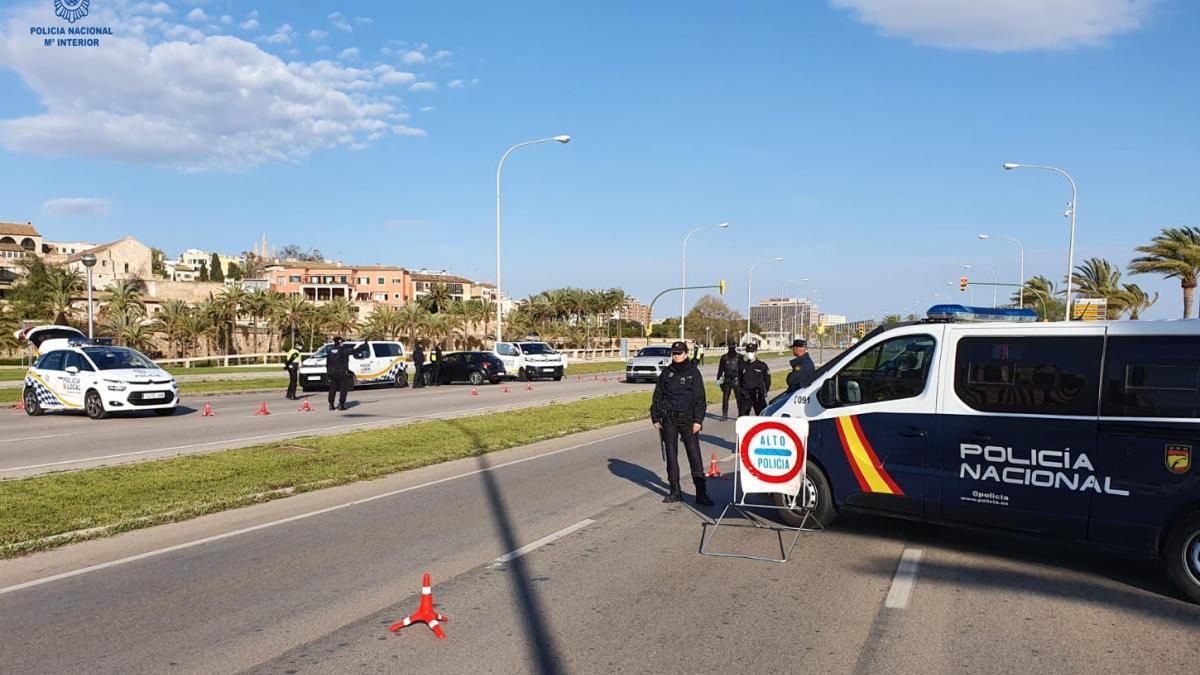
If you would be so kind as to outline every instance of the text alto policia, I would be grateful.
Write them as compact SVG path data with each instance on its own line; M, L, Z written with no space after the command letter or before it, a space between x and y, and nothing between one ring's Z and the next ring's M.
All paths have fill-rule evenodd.
M1111 476L1096 476L1094 466L1086 453L1072 453L1069 448L1061 450L1040 450L1032 447L1027 453L1015 453L1011 447L961 443L960 448L960 478L1055 489L1065 489L1082 492L1087 491L1118 496L1129 496L1129 492L1112 486Z

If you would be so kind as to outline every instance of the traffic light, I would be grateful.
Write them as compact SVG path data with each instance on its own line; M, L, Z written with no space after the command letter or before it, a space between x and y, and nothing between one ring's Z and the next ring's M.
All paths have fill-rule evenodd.
M960 292L965 292L967 288L968 284L968 277L964 276L960 278Z
M722 279L719 283L719 291L721 296L725 295L726 291L726 281Z
M859 338L865 337L866 332L866 327L865 323L859 323L857 330L857 334Z

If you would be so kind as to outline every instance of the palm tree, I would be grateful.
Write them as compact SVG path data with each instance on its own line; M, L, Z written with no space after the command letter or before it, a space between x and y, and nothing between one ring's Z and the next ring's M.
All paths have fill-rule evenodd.
M1020 290L1023 297L1023 305L1027 308L1031 308L1038 312L1039 316L1042 320L1050 320L1050 317L1061 317L1064 310L1063 301L1056 298L1061 293L1050 279L1041 275L1033 277L1026 281L1024 287ZM1016 303L1019 297L1014 292L1012 302Z
M273 300L271 290L258 288L247 294L241 305L244 312L250 315L252 322L252 331L254 336L252 346L252 353L258 353L258 321L269 314Z
M44 295L44 302L49 315L53 316L53 323L61 325L75 325L74 318L76 310L73 304L75 295L69 291L56 289L50 291Z
M1190 318L1192 309L1194 293L1200 273L1200 227L1185 227L1181 228L1163 228L1162 233L1152 239L1150 244L1138 247L1134 250L1145 255L1133 259L1129 265L1129 273L1134 274L1155 273L1167 278L1178 278L1183 295L1183 318Z
M141 295L144 285L140 280L118 280L113 282L108 286L109 298L104 310L113 314L120 313L132 314L136 316L144 316L146 307Z
M339 297L334 299L322 307L322 313L324 317L323 325L330 331L336 334L341 334L349 339L357 330L359 320L357 314L357 308L347 298Z
M367 319L364 325L364 336L370 339L393 339L397 335L398 313L395 307L384 305L377 305Z
M1076 267L1072 277L1072 283L1077 290L1079 297L1085 298L1104 299L1106 303L1106 319L1118 319L1125 309L1126 298L1120 285L1121 271L1106 260L1099 258L1091 258Z
M9 354L11 354L20 348L21 344L16 338L14 334L20 327L20 323L15 312L8 307L0 307L0 349Z
M1128 311L1130 320L1139 320L1141 314L1157 303L1159 295L1156 291L1152 298L1142 289L1137 284L1123 284L1123 293L1125 297L1125 311Z
M454 299L448 286L443 283L434 283L422 301L431 313L436 314L441 313L448 303Z
M148 351L151 347L153 343L153 330L151 326L138 319L131 319L128 323L121 328L120 335L120 341L126 346L141 351Z
M163 333L167 340L168 351L177 357L182 356L181 351L182 344L181 327L190 311L187 305L183 300L174 298L164 300L156 317L156 331Z
M241 284L233 284L224 287L214 301L214 308L218 313L222 326L226 331L226 355L233 354L233 338L236 327L236 321L248 297L247 292Z
M422 305L414 302L407 305L398 311L397 322L397 330L409 338L408 347L410 351L415 345L418 334L426 330L429 314Z
M491 334L490 325L496 314L496 308L495 304L492 300L485 298L481 298L478 302L478 310L482 326L482 335L485 337Z
M295 343L297 330L304 322L307 316L313 313L314 307L301 296L297 295L283 298L279 305L278 323L290 331L291 343Z

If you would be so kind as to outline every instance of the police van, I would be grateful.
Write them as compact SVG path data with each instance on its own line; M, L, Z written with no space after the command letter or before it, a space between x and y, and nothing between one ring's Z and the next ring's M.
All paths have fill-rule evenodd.
M808 462L805 502L825 525L843 508L959 525L1034 534L1165 559L1168 574L1190 599L1200 603L1200 471L1194 468L1194 453L1200 446L1200 320L1037 323L1033 312L940 305L930 309L927 320L880 327L820 369L811 385L776 397L764 415L802 417L809 421ZM797 513L785 512L786 521L799 523Z
M352 356L349 361L350 370L354 377L354 386L390 385L400 388L408 386L408 378L406 358L407 354L402 344L395 341L383 341L369 340L370 350L369 354L363 358ZM328 379L326 369L326 356L333 347L333 343L327 343L310 356L302 361L299 373L299 383L305 392L328 387ZM362 342L345 342L352 348L357 347Z
M83 411L93 419L103 419L111 413L150 410L161 416L171 415L178 406L179 392L176 380L139 351L125 347L113 346L109 340L90 340L79 331L67 326L48 325L36 327L16 333L18 339L28 340L38 354L38 359L27 371L23 384L22 405L29 416L39 416L48 411Z
M557 381L562 379L567 366L567 357L547 343L536 341L521 341L517 342L498 342L492 352L502 361L506 373L522 381L542 378L551 378Z

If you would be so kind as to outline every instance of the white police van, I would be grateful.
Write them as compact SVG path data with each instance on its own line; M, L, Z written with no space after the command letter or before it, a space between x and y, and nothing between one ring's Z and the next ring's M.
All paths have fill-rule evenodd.
M407 354L401 342L369 340L370 350L369 354L363 358L352 356L349 361L350 369L354 377L354 386L391 385L399 388L408 387ZM334 344L328 342L306 359L302 360L299 375L299 383L304 391L328 388L328 379L326 369L326 356ZM346 345L354 348L362 343L346 341Z
M516 342L498 342L492 352L503 361L505 372L516 378L524 381L541 378L551 378L557 381L562 379L567 367L567 357L547 343L535 341L520 341Z
M76 329L66 326L48 325L17 332L18 339L27 339L40 356L25 374L21 401L28 416L38 416L48 411L83 411L93 419L103 419L111 413L150 410L161 416L171 415L179 404L179 392L176 380L142 353L130 348L114 346L107 340L90 340Z
M1200 320L1037 323L1033 312L941 305L931 308L928 320L881 327L819 370L811 386L778 396L763 414L806 418L809 422L807 503L825 525L843 508L944 523L1033 534L1165 559L1168 574L1190 599L1200 603L1200 474L1193 455L1200 446Z

